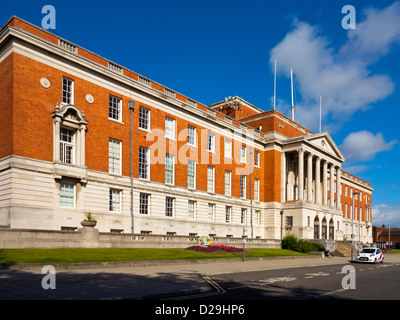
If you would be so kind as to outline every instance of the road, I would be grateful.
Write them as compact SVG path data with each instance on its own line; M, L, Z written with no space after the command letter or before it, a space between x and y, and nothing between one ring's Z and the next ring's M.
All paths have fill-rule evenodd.
M379 264L368 264L352 263L336 265L324 265L248 272L217 274L207 277L208 281L217 288L212 295L193 296L190 298L205 300L262 300L266 299L293 300L381 300L387 300L400 299L400 263L394 262ZM350 273L350 269L355 272Z

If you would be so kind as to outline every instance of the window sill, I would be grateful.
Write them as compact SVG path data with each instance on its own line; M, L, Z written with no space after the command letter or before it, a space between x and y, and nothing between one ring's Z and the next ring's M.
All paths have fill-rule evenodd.
M153 132L149 129L147 129L141 128L139 127L138 129L145 132L150 133L151 133Z
M112 121L116 123L118 123L124 125L124 124L121 120L117 120L109 117L108 120Z

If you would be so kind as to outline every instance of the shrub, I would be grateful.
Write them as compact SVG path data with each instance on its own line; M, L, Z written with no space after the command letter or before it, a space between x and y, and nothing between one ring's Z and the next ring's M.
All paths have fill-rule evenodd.
M302 239L298 239L295 235L291 234L285 236L282 241L282 248L304 253L315 251L323 251L325 250L324 246L318 243L310 242L306 240Z
M306 240L299 240L294 249L292 250L305 253L315 251L323 251L324 249L324 248L321 244L315 243L310 242Z
M298 242L299 241L297 237L293 234L289 234L285 236L282 241L282 248L285 249L294 250L294 249Z

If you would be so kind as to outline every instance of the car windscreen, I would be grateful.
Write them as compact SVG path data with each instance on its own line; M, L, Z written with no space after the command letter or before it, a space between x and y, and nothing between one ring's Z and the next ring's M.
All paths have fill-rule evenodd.
M375 249L362 249L360 253L375 253Z

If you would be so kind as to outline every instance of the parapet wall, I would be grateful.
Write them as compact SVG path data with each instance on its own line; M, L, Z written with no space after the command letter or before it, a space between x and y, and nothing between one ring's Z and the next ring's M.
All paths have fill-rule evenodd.
M35 230L27 229L16 229L0 228L0 249L34 248L38 249L63 248L184 248L198 244L198 236L162 235L126 234L110 233L100 233L96 228L84 227L74 231ZM281 241L273 239L246 239L245 247L258 248L281 248ZM213 239L213 244L220 244L241 247L243 246L243 238L237 238L217 237Z

